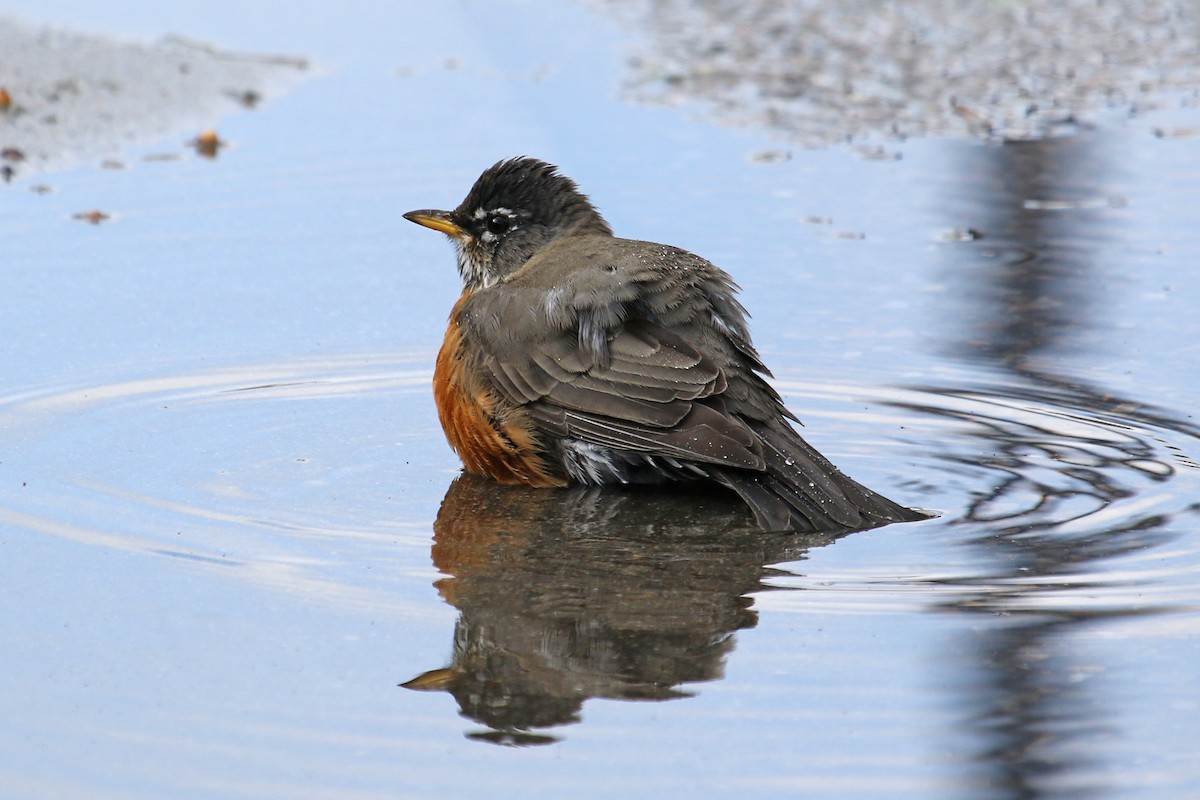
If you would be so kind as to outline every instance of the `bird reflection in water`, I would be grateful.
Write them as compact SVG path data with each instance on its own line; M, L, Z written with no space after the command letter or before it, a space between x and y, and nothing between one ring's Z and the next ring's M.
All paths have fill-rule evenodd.
M737 631L756 625L750 594L767 589L764 580L784 573L768 564L801 559L807 549L832 542L844 534L763 534L734 494L649 487L624 489L584 487L554 490L502 485L465 473L452 483L434 524L433 563L448 576L435 583L442 598L459 610L451 665L425 673L401 685L409 689L446 691L456 699L463 715L488 727L468 737L501 744L528 745L557 741L542 730L579 721L582 704L592 697L659 702L691 696L685 685L720 679Z

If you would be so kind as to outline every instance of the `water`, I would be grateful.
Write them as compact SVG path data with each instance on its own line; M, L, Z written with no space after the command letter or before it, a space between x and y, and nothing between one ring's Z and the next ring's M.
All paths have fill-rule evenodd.
M1198 791L1200 438L1195 413L1200 244L1194 223L1200 123L1188 107L1099 117L1053 138L1006 144L933 138L803 151L774 130L717 126L703 99L670 109L622 100L635 33L599 9L517 3L392 6L297 14L290 6L150 8L41 3L25 12L102 34L181 33L239 51L307 56L314 64L309 81L253 110L210 121L231 144L213 161L187 149L193 131L117 152L126 170L74 166L18 177L0 193L4 288L0 304L0 647L0 787L18 798L570 796L585 797L1194 797ZM740 280L758 345L811 442L863 483L940 517L846 536L764 536L725 498L661 492L539 492L462 478L439 430L427 382L457 284L449 245L399 218L405 210L456 203L485 165L524 152L558 162L592 196L620 234L679 244L713 259ZM93 208L113 214L100 226L71 218Z

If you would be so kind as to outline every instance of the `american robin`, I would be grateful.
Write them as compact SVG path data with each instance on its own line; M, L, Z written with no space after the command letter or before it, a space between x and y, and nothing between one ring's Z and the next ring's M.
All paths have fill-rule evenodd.
M745 314L730 276L701 257L673 246L619 238L575 183L551 165L528 157L499 161L481 175L457 209L412 211L405 218L448 235L455 245L464 292L453 308L434 372L434 393L442 428L469 472L537 487L707 480L734 490L750 508L759 527L769 531L858 529L928 516L901 506L848 478L799 436L788 421L798 421L764 378L771 376L751 342Z

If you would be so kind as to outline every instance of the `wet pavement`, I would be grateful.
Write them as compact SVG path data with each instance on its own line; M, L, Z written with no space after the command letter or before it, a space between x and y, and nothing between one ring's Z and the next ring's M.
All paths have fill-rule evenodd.
M923 130L877 127L878 101L857 117L827 86L871 61L852 54L950 19L928 50L952 53L985 18L959 22L943 2L855 24L855 6L796 5L820 37L788 36L788 20L749 5L736 25L682 4L624 4L369 4L300 14L285 4L97 7L52 1L23 7L22 31L67 24L97 46L178 62L178 35L239 57L196 86L197 105L164 103L143 127L18 161L0 192L0 375L0 731L0 794L22 798L577 797L1189 798L1198 792L1200 607L1198 363L1200 132L1188 46L1195 11L1167 4L1138 7L1156 26L1128 26L1111 55L1070 72L1097 93L1073 91L1022 122L1014 99L945 79L897 44L884 65L921 65L912 102L876 85ZM428 381L458 282L449 245L399 218L404 210L454 205L485 166L518 153L550 159L580 183L621 235L677 244L712 259L740 281L757 345L809 440L859 481L940 518L847 535L762 535L735 501L685 492L518 489L462 476L437 424ZM1089 3L1047 5L1047 39L1087 48ZM817 94L795 91L787 54L808 53L825 83ZM1023 92L1057 83L1030 55ZM211 128L225 145L208 158L192 142ZM12 101L31 107L23 84L0 73ZM229 87L262 93L251 109ZM957 64L993 64L984 50ZM969 106L987 125L961 124Z

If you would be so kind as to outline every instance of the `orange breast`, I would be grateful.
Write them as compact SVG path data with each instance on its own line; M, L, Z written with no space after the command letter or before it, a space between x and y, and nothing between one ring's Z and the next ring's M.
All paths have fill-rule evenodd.
M464 341L458 318L464 296L456 305L441 349L437 358L434 376L434 396L442 426L449 443L459 456L469 472L488 476L502 483L549 487L566 485L566 479L551 470L543 457L543 449L522 408L505 401L487 383L483 376L472 374L463 348L469 345Z

